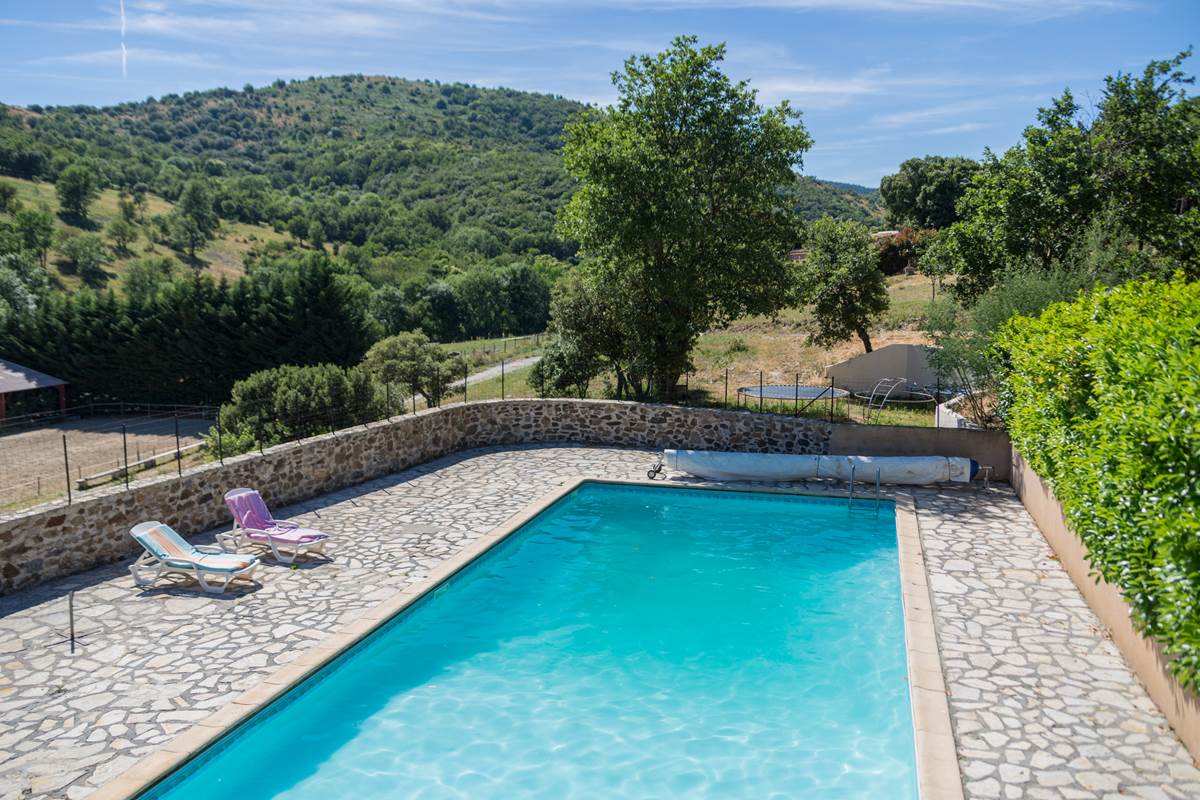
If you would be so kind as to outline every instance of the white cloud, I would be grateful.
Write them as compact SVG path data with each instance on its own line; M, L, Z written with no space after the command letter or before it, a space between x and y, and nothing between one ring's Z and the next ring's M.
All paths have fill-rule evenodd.
M870 120L876 125L887 128L901 128L969 113L999 109L1010 105L1035 103L1047 99L1041 95L1001 95L989 94L979 97L951 100L937 105L877 115Z
M221 64L192 53L167 51L141 48L129 48L127 52L129 57L142 64L169 65L214 69L222 68ZM110 49L87 51L56 56L42 57L25 62L34 65L65 64L88 65L119 65L122 60L122 49L118 47Z
M964 122L964 123L931 129L924 133L931 135L945 135L971 132L985 129L991 126L977 122Z

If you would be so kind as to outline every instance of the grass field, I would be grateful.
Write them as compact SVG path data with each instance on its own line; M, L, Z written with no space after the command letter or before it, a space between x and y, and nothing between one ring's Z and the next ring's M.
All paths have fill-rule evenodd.
M198 270L218 278L222 277L233 278L244 274L243 258L255 245L272 241L286 241L288 234L274 232L270 227L223 221L217 235L204 250L197 252L197 265L185 263L178 253L163 245L155 245L147 239L148 223L139 225L139 237L127 253L111 252L112 259L105 267L106 278L101 283L114 284L131 260L148 256L165 256L174 259L182 270ZM105 227L118 216L118 192L109 189L101 192L89 211L89 223L86 229L73 225L56 216L58 230L73 233L91 232L103 235ZM1 179L17 187L17 198L26 206L35 207L44 204L57 215L59 204L53 184L5 177ZM48 265L51 282L59 289L74 290L84 285L84 281L68 265L61 262L52 249ZM148 197L145 218L170 212L174 206L163 198L152 195Z
M512 360L540 353L542 344L540 335L486 339L480 339L440 344L443 349L462 354L472 369L498 364L503 360Z
M725 328L704 333L693 353L693 369L687 377L688 402L695 405L735 407L738 402L737 387L757 387L761 376L764 384L825 384L824 367L862 353L863 347L857 339L829 348L816 347L807 341L807 311L788 309L775 319L756 317L739 320ZM877 329L872 331L872 344L877 348L895 343L926 344L929 340L918 328L930 298L930 281L922 276L894 276L887 281L891 305ZM871 424L929 426L934 424L933 405L916 409L890 408L871 412ZM799 404L805 416L825 418L831 414L836 421L863 422L866 409L860 401L838 400L831 407L823 400L804 409L804 401ZM458 351L483 353L497 363L501 355L509 360L534 352L512 348L504 352L498 339L445 345ZM529 368L505 374L504 396L509 397L532 397L538 394L529 384ZM470 386L468 393L469 400L496 399L502 395L499 378ZM614 377L604 374L592 382L587 393L592 399L611 396ZM796 411L796 403L767 401L762 404L763 411L792 414ZM461 400L461 394L456 394L446 402ZM755 410L759 409L756 399L749 404Z

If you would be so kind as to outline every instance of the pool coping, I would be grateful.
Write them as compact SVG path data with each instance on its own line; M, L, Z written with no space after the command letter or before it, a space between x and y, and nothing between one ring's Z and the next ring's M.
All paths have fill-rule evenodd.
M690 481L619 480L575 477L542 496L431 570L424 580L400 590L353 619L217 711L188 728L89 795L92 800L127 800L147 791L367 637L500 543L543 511L584 484L604 484L845 498L852 496L841 490L816 491L768 486L716 484ZM924 800L963 800L963 791L939 650L918 519L913 495L898 491L889 498L894 502L908 673L914 733L919 799Z

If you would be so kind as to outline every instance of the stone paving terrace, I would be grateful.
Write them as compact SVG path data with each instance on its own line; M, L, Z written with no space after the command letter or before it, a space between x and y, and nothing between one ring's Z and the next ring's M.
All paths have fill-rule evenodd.
M295 570L267 562L258 587L217 598L180 585L139 591L122 565L90 571L0 599L0 799L84 796L398 589L420 580L437 564L553 488L575 477L642 478L655 455L647 450L545 446L472 450L277 512L335 534L337 546L328 562L314 561ZM1133 676L1010 489L1003 487L915 490L960 766L967 798L1200 798L1200 773ZM67 593L74 589L80 645L72 656L63 638L67 627Z

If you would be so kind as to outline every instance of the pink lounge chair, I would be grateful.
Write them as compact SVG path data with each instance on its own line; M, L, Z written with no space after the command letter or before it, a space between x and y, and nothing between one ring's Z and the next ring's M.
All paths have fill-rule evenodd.
M226 493L224 499L234 518L233 531L217 535L217 540L227 552L234 552L245 543L250 542L267 545L278 562L290 564L303 553L322 553L329 539L328 534L311 529L301 527L295 523L275 520L258 492L247 488L237 488Z

